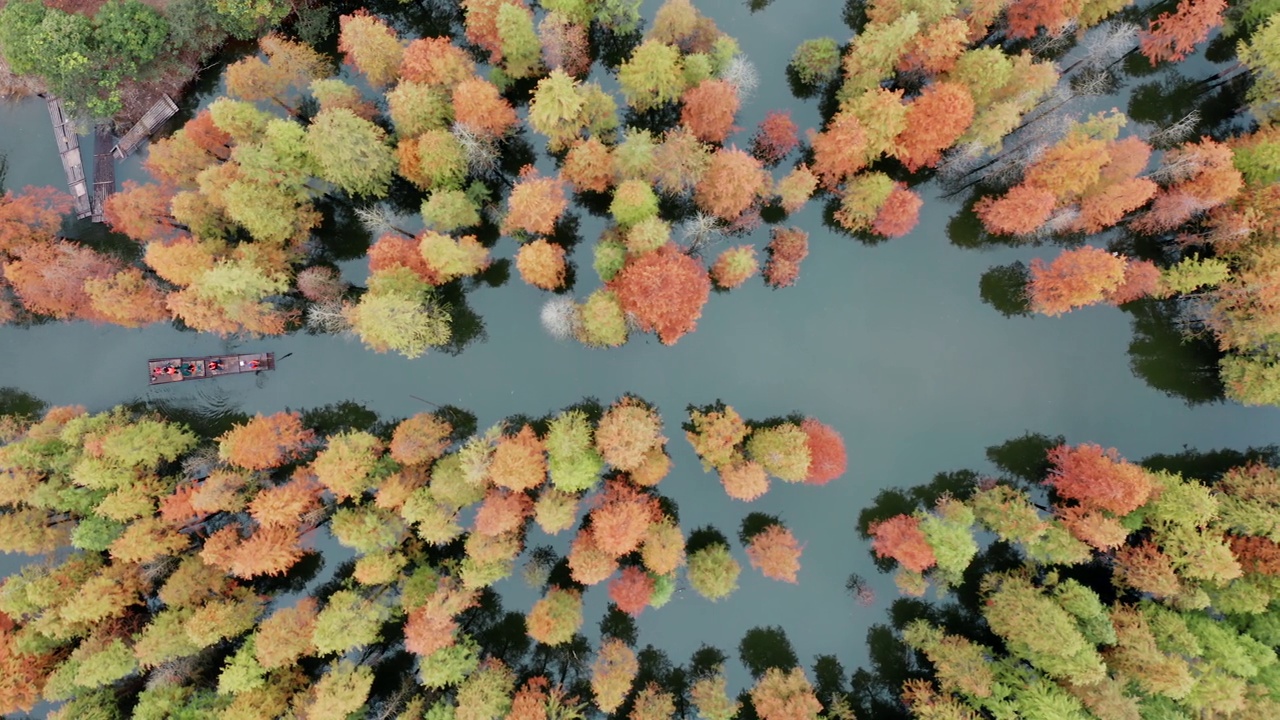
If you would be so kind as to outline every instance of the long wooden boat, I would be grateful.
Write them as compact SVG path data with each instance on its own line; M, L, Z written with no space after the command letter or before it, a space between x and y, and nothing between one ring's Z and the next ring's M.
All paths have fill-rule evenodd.
M148 360L149 384L154 385L209 378L275 369L275 358L273 352L195 357L161 358Z

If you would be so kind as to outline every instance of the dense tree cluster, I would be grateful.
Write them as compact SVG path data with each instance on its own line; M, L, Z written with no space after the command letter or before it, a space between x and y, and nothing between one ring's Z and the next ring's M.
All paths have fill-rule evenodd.
M1274 688L1278 664L1274 626L1276 586L1273 558L1277 470L1256 462L1230 468L1208 482L1132 463L1096 445L1052 445L1052 439L1033 436L1026 440L1041 446L1046 470L1022 471L1002 463L1015 477L965 482L938 496L933 506L863 522L877 556L898 565L897 583L908 594L923 594L930 580L964 598L950 608L970 618L955 623L934 612L916 613L896 624L901 640L924 664L899 689L912 717L935 717L942 707L954 717L994 718L1010 711L1026 716L1127 718L1207 715L1268 716L1280 710ZM1039 478L1048 490L1048 513L1027 481ZM982 548L990 537L997 545Z
M0 552L58 555L56 560L27 567L0 583L0 710L30 709L39 699L64 703L58 717L82 717L131 705L136 718L164 712L214 713L230 718L379 710L416 716L414 696L448 704L456 713L490 717L500 705L531 704L528 712L590 693L601 710L629 700L637 671L634 641L605 640L592 667L548 685L557 652L580 653L584 592L603 583L617 613L636 615L670 601L682 566L693 590L715 601L735 590L740 567L724 534L705 526L686 538L673 504L655 489L671 467L658 410L630 395L605 408L590 401L541 419L501 424L467 436L465 411L450 408L368 428L317 431L306 412L247 417L216 438L202 439L179 423L121 408L93 415L76 406L1 418L5 442L0 451ZM504 615L490 586L512 574L535 525L550 535L577 527L566 558L545 547L530 553L542 595L524 615L511 613L519 633L512 652L488 647ZM740 537L750 562L768 576L795 583L801 545L776 517L754 514L745 521ZM764 434L786 432L805 457L826 457L820 480L843 468L843 447L831 429L805 421L808 434L797 425L757 429L746 441L748 454L772 469L788 465ZM271 602L279 593L297 591L318 570L313 542L324 531L355 555L331 580L289 603ZM666 690L637 688L636 705L670 703ZM516 693L515 671L533 679ZM542 650L525 659L532 639Z
M682 426L705 470L716 471L727 494L734 499L751 501L768 491L768 478L772 476L784 481L820 485L843 475L846 467L846 454L843 439L838 432L813 418L792 417L754 422L742 418L733 407L719 402L712 405L688 408L689 420Z

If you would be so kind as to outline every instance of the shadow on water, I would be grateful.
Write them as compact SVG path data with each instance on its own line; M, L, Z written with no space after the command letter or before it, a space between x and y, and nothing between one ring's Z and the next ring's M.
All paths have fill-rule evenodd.
M1121 309L1132 316L1133 339L1128 348L1132 373L1153 388L1184 401L1190 406L1223 401L1225 389L1219 374L1218 363L1224 355L1207 332L1189 336L1181 327L1185 324L1180 303L1177 299L1149 299L1126 304Z
M1027 316L1031 314L1030 303L1026 290L1026 286L1030 279L1028 267L1019 260L1013 263L992 267L982 274L979 283L979 289L981 300L995 309L1007 318L1017 316Z

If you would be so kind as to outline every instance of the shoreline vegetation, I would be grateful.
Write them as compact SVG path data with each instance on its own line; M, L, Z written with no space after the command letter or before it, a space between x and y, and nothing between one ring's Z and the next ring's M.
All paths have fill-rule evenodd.
M6 234L0 320L82 319L131 326L167 321L204 333L266 335L297 331L353 334L372 350L416 357L434 348L457 353L480 334L482 320L466 307L467 293L511 274L550 294L542 318L550 333L607 349L645 332L670 345L695 328L706 303L758 276L775 289L796 283L809 248L807 233L785 222L810 202L822 203L827 228L872 244L910 233L924 204L912 186L937 178L950 193L968 195L952 242L967 245L1056 243L1069 248L1053 261L992 269L982 280L984 298L1005 314L1057 314L1100 302L1133 307L1167 300L1189 343L1207 339L1220 367L1213 392L1247 404L1280 404L1275 263L1267 220L1277 164L1268 87L1276 82L1267 48L1280 23L1212 1L1138 7L1104 3L1075 19L1022 0L1006 8L944 3L928 13L892 3L855 4L859 34L846 46L826 37L800 43L788 67L794 95L822 98L823 124L801 130L784 110L770 112L741 150L733 140L736 111L758 84L758 72L735 41L686 0L668 0L645 30L635 5L620 1L551 3L536 12L513 0L419 7L452 36L407 38L364 8L340 16L334 28L345 75L338 76L331 58L296 36L264 31L289 16L298 35L325 38L323 18L265 4L253 11L214 1L216 12L178 21L201 0L166 5L169 18L134 0L110 0L90 20L29 0L12 0L0 13L0 47L11 64L77 91L86 112L120 107L115 78L165 61L159 50L174 33L196 58L233 36L258 38L259 50L226 68L226 90L170 136L152 143L145 164L154 182L129 184L105 206L108 225L138 245L109 253L55 235L65 204L55 192L6 193L9 215L24 218ZM1218 32L1217 54L1236 48L1237 62L1194 84L1194 98L1230 103L1236 112L1131 120L1118 109L1084 116L1071 105L1109 91L1122 77L1182 61ZM369 234L370 276L358 287L337 276L337 253L316 242L337 219L355 216ZM590 260L600 285L573 292L582 280L569 258L580 238L578 208L607 221ZM70 22L87 45L59 76L41 58L53 45L39 39ZM120 59L89 86L84 71L94 53L110 51ZM717 247L768 225L771 242ZM591 73L598 63L618 80L617 94L606 92ZM514 262L492 256L503 236L516 242Z
M789 217L817 202L827 230L872 245L910 234L924 208L922 182L965 200L949 231L956 246L1059 245L1055 258L994 268L981 278L982 299L1004 315L1052 315L1109 303L1202 350L1205 384L1184 399L1280 406L1280 137L1275 128L1280 82L1280 17L1268 2L851 1L845 8L853 39L813 38L798 45L787 69L793 95L819 103L820 126L801 129L784 108L771 111L745 141L733 123L760 76L741 46L687 0L666 0L647 24L632 0L463 0L366 8L263 0L73 3L8 0L0 11L0 55L91 118L122 117L160 82L181 82L231 36L258 46L225 68L225 91L146 151L147 183L129 183L105 205L113 240L95 244L61 236L70 199L52 188L7 189L0 201L0 322L86 321L136 327L163 321L214 335L351 334L375 352L461 352L484 331L466 296L512 277L548 293L539 319L550 334L604 350L646 333L669 346L696 329L705 305L756 279L778 290L802 281L802 263L823 251ZM868 635L873 667L846 671L835 656L818 656L807 673L780 626L748 629L737 653L751 680L729 676L730 654L705 645L683 664L638 641L634 617L688 591L714 603L732 595L746 563L769 579L799 582L804 519L747 512L736 529L699 526L656 489L673 468L659 409L629 394L606 406L590 398L541 418L514 415L483 431L462 407L387 421L355 403L232 419L215 428L176 407L51 408L18 390L0 389L0 550L42 558L0 583L0 713L55 703L51 718L429 718L433 720L580 720L596 716L762 720L1280 718L1280 450L1186 452L1131 462L1105 446L1030 433L987 450L996 472L943 471L929 484L883 491L856 521L861 536L902 593ZM759 499L774 480L820 486L845 475L847 459L839 430L802 415L751 421L721 401L687 408L684 437L733 503ZM1197 52L1222 66L1139 85L1127 112L1095 105L1130 79L1173 67ZM531 607L508 610L491 585L518 572L542 595ZM584 212L605 224L589 252L594 284L573 262ZM594 584L611 599L594 643L584 635L583 597ZM350 557L316 585L324 560L311 543L326 532ZM422 12L438 33L408 36L398 15ZM370 274L356 286L338 272L338 262L366 258ZM849 577L850 601L875 601L866 578ZM532 546L530 535L569 533L568 543Z

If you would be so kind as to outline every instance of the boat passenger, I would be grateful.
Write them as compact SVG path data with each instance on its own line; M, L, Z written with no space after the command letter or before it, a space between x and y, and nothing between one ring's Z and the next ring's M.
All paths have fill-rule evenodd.
M260 368L261 364L259 360L255 359L250 360L248 364L251 369L256 369Z
M207 363L208 370L212 371L216 371L221 370L222 366L218 361L214 360Z

